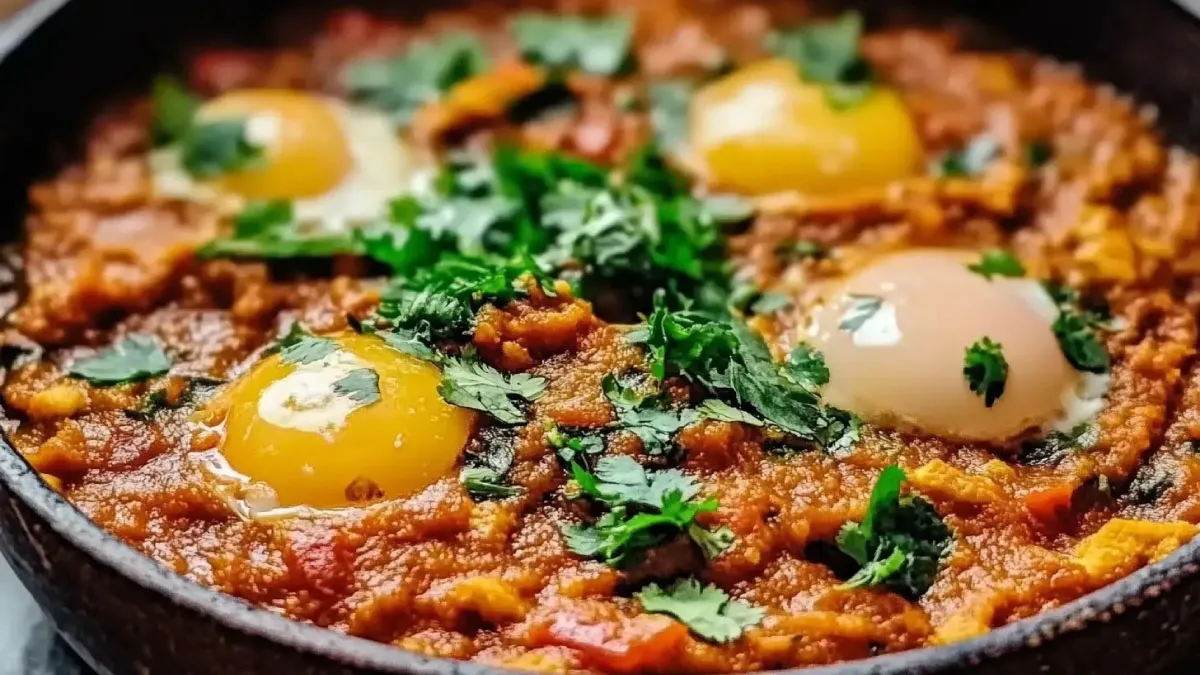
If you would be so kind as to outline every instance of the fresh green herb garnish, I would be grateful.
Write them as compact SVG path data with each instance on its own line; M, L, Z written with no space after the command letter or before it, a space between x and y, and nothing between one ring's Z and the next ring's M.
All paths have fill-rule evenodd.
M821 244L808 240L799 240L789 244L779 247L776 252L785 259L794 260L803 260L807 259L818 260L825 258L829 253L828 248Z
M791 296L783 293L775 292L766 292L760 294L748 307L751 314L762 315L769 315L791 308L793 303Z
M525 13L517 16L512 24L512 29L525 60L557 70L578 69L595 75L612 76L626 70L632 63L633 20L628 16L594 18L571 16L559 16L536 13Z
M295 221L291 203L286 201L251 202L235 217L233 234L229 237L215 239L206 243L195 252L200 259L252 257L257 258L274 258L325 257L336 255L356 255L364 253L358 242L351 235L312 234L303 232Z
M545 393L546 382L545 378L522 373L506 375L488 365L476 360L450 359L446 364L439 392L445 401L454 405L486 412L501 423L512 425L526 422L526 413L513 401L533 402Z
M740 410L718 399L708 399L700 404L697 410L700 418L720 421L741 423L759 427L764 426L766 422L751 413Z
M545 437L548 444L555 449L559 457L567 466L574 462L578 462L586 468L591 465L591 458L598 455L604 451L605 447L603 438L598 435L569 436L565 433L552 421L548 421L545 426Z
M349 372L333 383L334 392L364 406L370 405L380 400L379 378L377 372L370 368L360 368Z
M171 368L172 360L156 338L145 335L131 335L98 352L93 355L76 359L66 372L69 376L86 380L93 385L102 386L109 386L140 381L164 374Z
M1000 143L993 137L987 134L978 136L971 141L963 149L946 153L932 166L932 172L935 177L976 177L982 175L990 163L1001 155Z
M882 298L877 296L857 294L850 294L845 297L850 301L850 306L842 316L838 326L840 330L854 332L862 328L876 313L882 309L884 302Z
M987 337L982 337L965 350L963 374L972 392L984 398L986 407L990 408L1003 395L1008 375L1008 365L1002 351L1002 346Z
M953 543L953 535L931 504L919 496L900 497L901 487L906 477L902 469L893 465L883 471L873 489L865 519L860 523L847 523L837 537L838 548L859 564L860 570L845 584L850 587L883 585L914 601L926 592L933 582L942 559L949 551Z
M830 374L828 367L822 354L810 345L803 343L793 348L789 353L784 368L784 374L788 379L810 391L817 391L829 382Z
M1059 313L1051 327L1065 357L1077 370L1099 374L1109 372L1111 361L1107 350L1098 333L1109 326L1110 322L1107 310L1099 311L1084 307L1080 301L1079 295L1072 288L1047 282L1043 287L1059 306Z
M1099 431L1094 423L1085 421L1077 425L1067 432L1053 431L1041 439L1029 440L1022 443L1017 459L1020 463L1032 466L1053 466L1072 453L1089 449L1099 440Z
M187 134L192 125L196 113L200 106L200 100L190 93L176 77L160 76L154 80L152 95L153 118L152 125L152 135L155 145L162 146L182 140Z
M689 133L689 106L697 85L693 82L686 80L664 80L649 84L650 119L657 143L663 148L674 149L687 140Z
M673 469L658 471L646 470L629 456L608 456L598 460L594 474L577 463L571 465L573 477L583 496L589 497L609 510L593 525L566 525L562 530L569 547L577 555L599 559L614 567L621 567L631 558L679 533L687 534L708 559L715 558L732 544L733 534L725 527L709 530L695 522L696 515L716 510L717 502L712 498L696 500L701 486L696 480Z
M765 610L746 603L731 599L724 591L713 585L702 587L697 580L689 578L676 581L667 591L652 583L635 595L647 612L669 614L688 626L691 631L703 639L717 643L727 643L740 637L745 629L759 624L766 615Z
M1012 278L1020 278L1025 276L1026 271L1020 260L1009 252L997 249L992 249L982 253L980 261L967 266L967 269L981 276L990 281L997 276Z
M192 176L202 179L209 179L256 166L263 161L262 149L250 141L247 135L247 126L245 120L221 120L191 125L181 142L181 164Z
M303 365L320 361L335 352L338 348L336 343L332 339L312 335L297 324L293 324L289 333L282 338L278 344L279 352L284 362L295 365Z
M218 386L226 382L223 380L200 376L186 376L186 383L181 393L173 401L169 396L168 391L165 387L159 388L144 395L139 401L135 408L123 410L125 414L130 418L145 422L152 421L159 412L176 409L196 403Z
M671 447L675 434L698 419L698 412L689 409L677 410L670 409L666 397L661 395L651 396L639 396L632 388L625 385L611 374L603 379L603 390L606 397L615 407L617 419L616 428L636 434L642 442L644 452L651 455L663 455Z
M805 80L825 85L828 99L833 109L845 109L855 106L868 96L872 87L872 70L859 50L863 27L862 16L855 12L848 12L833 20L812 23L791 30L775 33L770 37L768 47L776 54L797 63Z
M523 490L519 487L508 485L502 482L502 476L492 468L484 466L477 466L473 467L464 467L460 472L459 479L474 500L501 499L521 494Z
M343 73L344 86L353 98L387 112L396 125L408 125L419 108L438 99L457 83L487 70L488 60L482 44L475 36L465 33L448 33L431 42L417 42L399 57L364 59L351 64Z

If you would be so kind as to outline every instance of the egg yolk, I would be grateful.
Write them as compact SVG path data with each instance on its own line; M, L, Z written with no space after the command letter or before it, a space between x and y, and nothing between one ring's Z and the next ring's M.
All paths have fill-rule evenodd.
M828 403L852 411L871 422L963 441L1004 441L1056 419L1079 380L1064 357L1050 327L1057 311L1052 301L1036 281L998 277L988 280L965 267L978 259L978 254L938 250L918 250L888 255L847 279L815 314L811 328L812 344L824 354L831 376L823 392ZM972 392L963 372L966 349L985 336L1000 344L1009 370L1003 395L989 408L982 397Z
M431 364L395 351L373 336L341 335L334 338L338 350L316 361L299 365L286 362L277 354L266 358L235 383L225 394L224 436L219 449L232 469L250 480L263 483L275 493L277 506L342 507L366 500L411 495L451 472L472 429L473 413L445 403L437 391L442 374ZM378 399L349 394L337 383L349 373L369 368L378 376Z
M862 101L838 110L831 106L826 87L802 81L796 65L779 59L754 63L706 86L692 99L690 111L690 141L693 154L711 184L751 195L793 190L814 195L879 186L912 174L921 162L922 150L913 122L896 93L877 86Z
M352 169L352 155L338 117L327 102L302 92L282 90L239 90L216 98L201 108L197 117L201 122L236 119L246 122L246 138L263 151L264 161L223 176L217 180L224 189L250 199L290 199L318 196L335 188Z

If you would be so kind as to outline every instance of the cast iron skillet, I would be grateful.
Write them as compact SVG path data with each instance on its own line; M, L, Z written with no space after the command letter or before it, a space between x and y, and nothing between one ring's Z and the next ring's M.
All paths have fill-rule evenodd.
M409 673L422 675L497 674L496 668L425 657L291 621L184 580L105 534L43 483L26 463L0 442L0 550L73 647L101 673L243 674L248 673ZM68 156L61 140L74 138L97 102L122 92L145 91L151 74L172 67L185 43L246 44L266 39L265 20L287 0L42 0L25 19L19 36L0 40L0 237L19 238L26 185ZM1064 607L949 647L920 650L837 666L803 671L803 675L1103 673L1151 673L1162 670L1200 643L1200 538L1163 561ZM1030 48L1084 64L1091 74L1160 107L1162 121L1173 141L1200 149L1200 72L1188 65L1200 63L1200 23L1167 0L971 0L958 5ZM886 0L858 4L887 6Z

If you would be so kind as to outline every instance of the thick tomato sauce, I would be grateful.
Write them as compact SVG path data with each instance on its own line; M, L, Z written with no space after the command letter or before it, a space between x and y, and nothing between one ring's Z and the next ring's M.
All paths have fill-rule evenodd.
M1123 326L1108 339L1115 366L1097 446L1050 466L1022 465L1011 454L871 428L845 457L810 451L782 459L768 453L758 429L708 420L683 429L681 469L696 476L721 505L700 522L725 525L737 536L731 549L708 563L685 542L660 547L634 569L618 570L569 552L559 528L586 515L586 507L566 496L568 477L544 437L544 421L575 427L604 426L614 415L600 388L605 374L644 367L645 355L585 301L540 295L481 313L473 339L484 359L502 369L544 375L549 388L517 435L511 481L524 491L510 500L475 502L452 475L413 496L311 517L262 522L237 518L188 455L194 441L186 407L147 422L129 417L148 385L99 388L63 374L77 347L103 345L128 332L154 334L177 356L175 374L231 378L245 371L282 330L298 319L317 333L342 330L376 306L380 285L357 260L337 259L319 274L284 274L259 262L199 262L191 253L223 226L205 207L154 198L145 159L148 111L144 101L118 102L88 130L85 156L33 189L24 260L30 291L10 319L11 332L44 347L42 357L15 368L3 388L5 407L20 422L11 436L18 449L84 513L125 542L183 576L295 619L432 655L546 671L725 672L828 663L959 640L1063 604L1164 556L1191 537L1200 518L1200 376L1191 365L1196 343L1197 295L1190 278L1200 266L1200 159L1163 143L1148 111L1062 66L1021 54L969 51L948 31L897 27L868 34L864 54L909 106L930 159L986 130L1012 151L1030 137L1052 144L1056 160L1038 175L1007 159L979 178L916 178L895 189L810 199L768 198L750 228L728 242L734 264L763 285L782 284L803 299L806 281L836 277L882 251L917 245L1009 243L1037 276L1056 276L1104 290ZM862 515L879 470L894 462L908 470L911 487L931 501L955 534L955 545L928 593L915 602L881 590L851 589L810 551ZM498 54L513 50L496 28L504 12L487 2L483 7L435 13L420 25L396 23L355 10L338 12L308 42L284 49L201 51L191 62L191 84L208 94L251 84L335 90L338 65L359 54L393 49L429 31L461 26L485 34ZM637 50L643 78L685 74L716 52L749 59L771 26L806 14L802 3L787 10L751 3L625 2L579 3L638 12ZM605 80L575 82L585 102L571 118L484 131L612 164L650 134L645 112L614 107ZM689 573L767 611L767 619L728 645L705 643L668 616L642 614L629 589ZM841 248L837 259L783 262L774 251L798 237ZM805 318L802 309L755 325L779 341ZM430 145L443 141L437 110L413 131ZM609 452L638 452L632 436L610 444Z

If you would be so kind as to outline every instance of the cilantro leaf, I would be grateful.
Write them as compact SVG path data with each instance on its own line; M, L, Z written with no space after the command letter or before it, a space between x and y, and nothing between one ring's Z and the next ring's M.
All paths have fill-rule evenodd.
M281 358L284 362L295 365L302 365L317 362L338 350L337 344L329 338L315 336L305 331L297 324L293 324L291 331L279 342L279 349Z
M246 134L246 121L233 119L199 123L190 127L181 142L181 164L192 176L202 179L209 179L256 166L264 159L261 148L250 141Z
M473 499L479 500L496 499L501 499L521 494L523 490L519 487L503 484L501 475L493 468L482 466L464 467L460 472L459 479Z
M763 420L750 413L738 409L718 399L710 399L701 403L697 410L700 418L720 421L741 423L760 427L766 425Z
M953 177L961 178L970 177L976 177L982 175L992 161L1000 156L1002 150L999 143L994 137L985 134L978 136L968 143L963 149L946 153L933 164L932 171L933 175L940 178Z
M621 567L631 558L679 533L688 535L709 559L718 555L732 544L732 533L726 528L710 530L695 523L696 515L716 510L717 504L714 499L695 500L701 487L696 480L674 469L659 471L646 470L629 456L608 456L598 460L594 474L578 463L571 464L572 475L582 494L607 507L607 511L594 525L565 525L562 530L569 548L578 555L597 558L614 567Z
M351 371L333 383L334 392L364 406L370 405L380 400L379 377L377 372L371 368L360 368Z
M171 367L172 361L156 338L145 335L131 335L100 351L93 355L76 359L66 371L69 376L87 380L92 384L99 386L108 386L145 380L166 373Z
M371 331L389 346L397 351L427 361L437 361L439 357L430 345L429 327L425 324L421 329L413 330L398 327L383 331Z
M1069 287L1048 283L1043 286L1058 305L1060 311L1051 328L1065 357L1077 370L1099 374L1108 372L1111 366L1111 359L1098 333L1110 324L1106 309L1099 311L1082 307L1078 293Z
M793 348L787 358L784 368L784 374L792 381L811 391L815 391L828 383L830 376L829 370L822 353L806 343L802 343Z
M559 70L576 68L595 75L608 76L619 74L630 66L632 59L633 22L631 16L597 17L559 16L536 13L524 13L517 16L512 24L513 33L525 60Z
M1025 268L1017 258L1007 251L993 249L983 253L979 262L968 265L967 269L981 276L990 281L996 276L1015 278L1025 277L1026 272Z
M825 85L827 98L832 108L839 110L855 106L868 96L872 87L872 70L860 53L859 46L863 30L862 16L855 12L847 12L833 20L810 23L788 31L778 32L769 37L768 46L772 52L797 64L805 80Z
M678 431L700 419L695 410L671 410L665 397L661 396L639 397L611 374L605 377L602 384L606 398L613 404L617 414L616 428L633 433L642 441L643 449L648 455L659 455L666 453Z
M552 421L547 421L545 428L545 437L548 444L555 449L560 459L568 466L573 462L577 462L586 468L591 464L591 458L604 452L605 446L603 438L597 435L570 436L565 433Z
M920 497L901 497L901 488L906 476L899 467L892 465L883 470L872 491L866 516L861 523L846 523L836 539L840 550L859 564L859 571L845 584L849 587L885 585L892 590L914 601L926 592L933 582L941 561L953 544L953 535L931 504Z
M1017 459L1020 463L1032 466L1053 466L1072 453L1089 449L1099 441L1099 429L1092 421L1084 421L1066 432L1054 430L1041 439L1030 439L1022 443Z
M200 101L186 89L178 79L170 76L160 76L154 80L152 92L152 106L153 112L152 135L155 145L166 145L180 140L186 136L193 123L195 115L200 106Z
M447 361L439 391L444 400L450 404L486 412L503 424L516 425L526 422L526 414L514 403L513 399L529 402L536 400L545 393L546 378L525 374L505 375L494 368L478 361L462 359L451 359Z
M1004 394L1008 371L1008 365L1002 351L1002 346L987 337L982 337L965 350L963 374L972 392L985 398L985 407L989 408Z
M854 332L860 329L878 312L883 308L884 301L881 297L861 294L849 294L845 298L850 301L850 306L842 316L838 326L840 330Z
M635 595L647 612L667 614L674 617L689 627L692 632L704 639L718 643L727 643L740 637L745 629L759 624L766 615L765 610L746 603L731 599L724 591L713 585L703 587L694 579L689 578L676 581L667 591L652 582Z
M477 37L467 33L448 33L432 41L416 42L398 57L368 58L351 63L343 74L343 83L352 98L387 112L398 126L408 125L419 108L427 103L435 101L461 81L486 71L488 60L482 44Z
M200 259L252 257L261 258L329 257L335 255L357 255L363 252L358 242L350 235L314 233L306 233L295 221L291 202L275 200L249 203L235 218L233 236L208 241L195 252Z
M696 83L686 80L663 80L654 82L649 85L650 119L656 141L663 148L674 149L686 141L689 133L689 108L694 93L697 87Z

